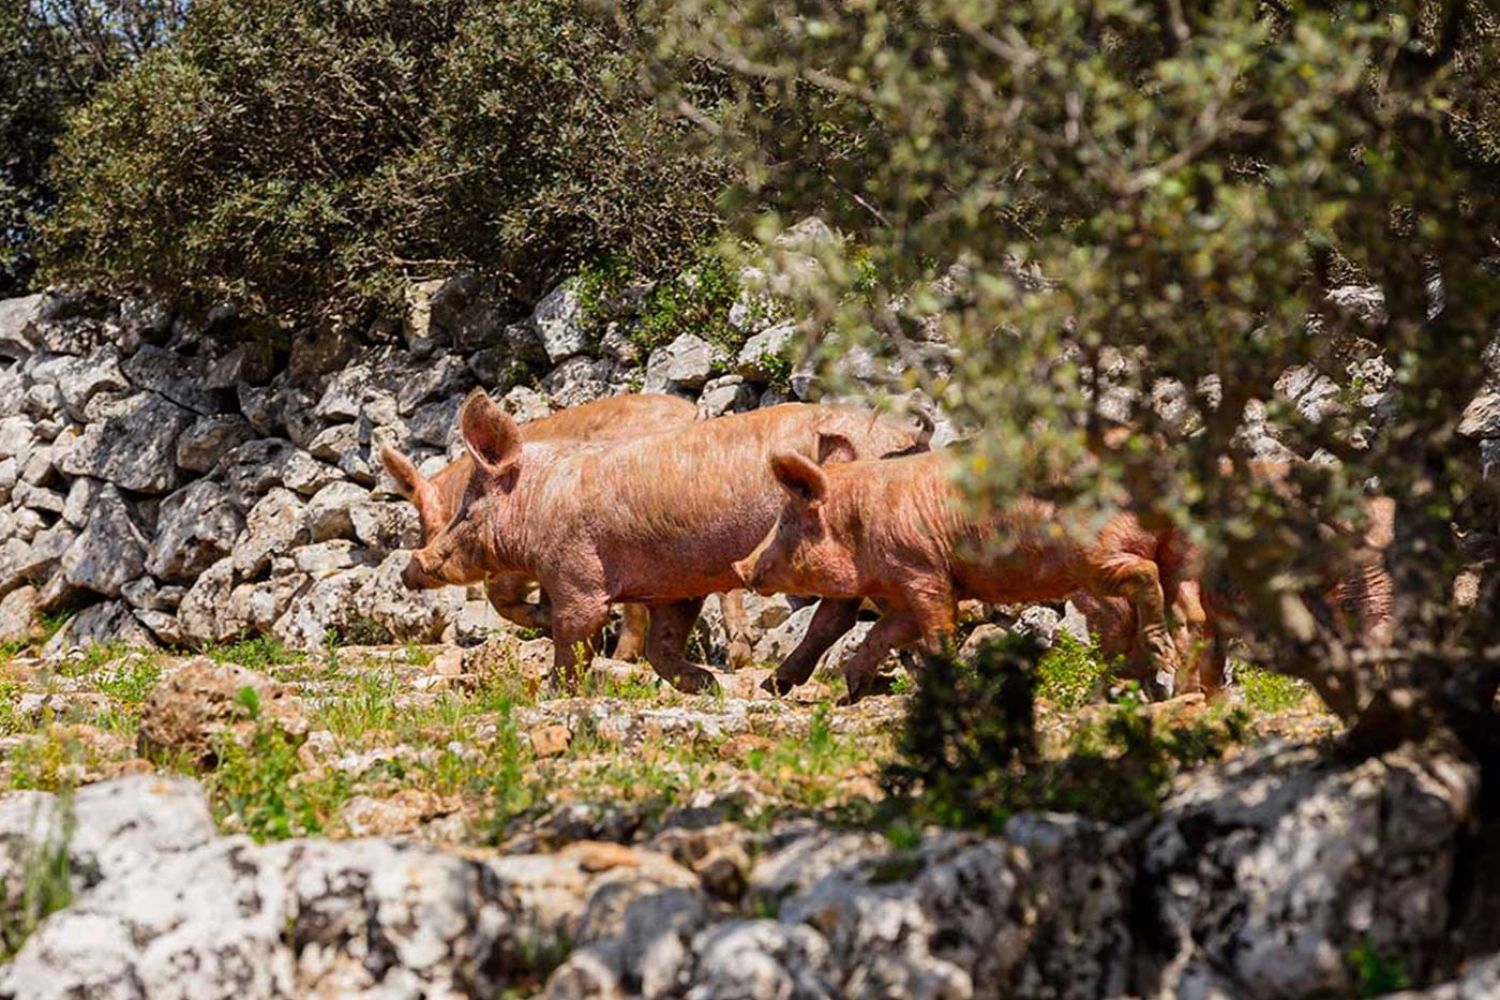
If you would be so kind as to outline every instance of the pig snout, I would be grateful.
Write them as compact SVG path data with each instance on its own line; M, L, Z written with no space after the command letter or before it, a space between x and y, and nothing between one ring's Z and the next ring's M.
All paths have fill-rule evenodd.
M401 579L405 588L411 590L421 590L432 589L441 585L422 565L420 559L420 553L414 552L401 574Z

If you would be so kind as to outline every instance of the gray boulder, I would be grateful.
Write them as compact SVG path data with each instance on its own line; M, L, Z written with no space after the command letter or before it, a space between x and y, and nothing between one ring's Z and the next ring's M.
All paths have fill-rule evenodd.
M709 342L692 334L685 334L652 352L647 363L644 388L648 392L666 392L672 389L683 390L698 390L712 377L717 351Z
M578 294L576 282L571 281L558 286L538 303L531 317L531 324L539 336L548 359L555 364L584 351L588 345L581 300Z
M159 507L156 537L145 569L158 578L188 582L209 566L230 553L246 522L225 488L212 480L199 479L166 498Z
M777 374L786 372L790 369L792 353L795 347L797 333L795 323L786 321L768 328L747 339L737 355L737 368L740 374L746 378L760 382L768 381Z
M740 375L728 375L711 380L704 386L698 401L699 419L709 419L727 414L744 412L757 407L759 392Z
M289 648L309 652L322 649L329 632L337 633L352 626L355 622L365 617L359 604L358 595L374 570L368 566L355 566L342 571L335 571L316 581L291 602L286 611L273 625L272 633Z
M401 574L410 558L408 553L393 552L368 576L354 602L373 620L385 628L395 641L432 642L440 640L448 628L459 619L465 604L463 590L450 587L424 591L410 591L401 582Z
M277 488L271 490L252 507L245 519L245 530L232 549L232 564L236 573L243 577L257 576L269 566L273 556L288 554L297 546L309 540L305 517L305 505L297 495L286 489Z
M213 469L226 454L255 437L256 431L244 417L231 414L200 416L181 434L177 441L175 457L179 468L197 472L207 472Z
M196 414L211 414L219 412L221 407L217 396L205 388L207 365L205 359L148 344L141 347L122 364L123 373L136 387L149 390Z
M61 569L68 583L75 587L111 597L119 597L122 585L142 575L146 568L147 545L124 499L113 486L106 485L99 492L91 508L87 526L72 543L61 559Z
M119 643L132 648L155 648L155 638L137 619L126 604L120 601L108 601L103 603L92 605L74 615L42 648L41 657L45 660L55 660L97 645Z
M203 647L235 638L239 630L227 615L228 604L234 582L234 567L232 558L225 558L201 573L184 595L178 608L177 616L184 639L190 644Z
M57 463L60 470L70 476L87 476L105 480L123 488L140 492L160 494L171 492L178 484L179 478L175 460L175 446L179 435L194 419L190 412L152 392L143 392L111 403L101 409L97 419L87 425L81 437Z
M106 345L84 357L61 355L49 357L31 367L30 376L34 383L55 385L68 416L80 422L85 420L91 401L100 394L116 394L128 391L131 385L119 363L119 351L112 345Z
M347 509L355 538L372 550L379 552L415 548L420 545L422 538L420 521L415 508L405 501L387 503L366 499L362 502L353 504Z
M315 543L337 538L354 538L354 526L350 511L355 505L369 502L370 492L359 485L345 481L330 483L319 491L307 502L304 517L310 540Z
M44 295L38 294L0 300L0 356L12 358L25 358L37 348L32 332L32 326L41 310Z
M1351 995L1357 987L1344 957L1357 946L1409 957L1408 975L1425 981L1448 933L1455 855L1480 794L1478 768L1443 746L1408 747L1352 764L1331 760L1317 747L1273 746L1245 753L1212 772L1197 777L1165 802L1160 820L1145 838L1140 874L1147 901L1144 915L1164 943L1164 957L1147 975L1142 995L1275 997Z

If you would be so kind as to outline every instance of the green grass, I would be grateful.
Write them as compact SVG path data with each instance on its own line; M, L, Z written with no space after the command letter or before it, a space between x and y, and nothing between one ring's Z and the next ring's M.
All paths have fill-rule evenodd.
M112 700L135 706L142 704L161 678L161 667L156 655L145 654L123 660L113 671L101 675L96 682L98 690Z
M14 789L35 789L53 792L66 792L77 786L81 775L97 769L100 762L96 751L53 720L49 712L34 736L21 742L10 750L7 760L10 770L10 787Z
M414 643L408 643L404 649L404 658L406 663L415 666L426 666L432 663L436 658L436 654L430 649Z
M1058 630L1052 647L1038 660L1036 695L1066 709L1076 709L1092 701L1110 670L1094 643L1084 644L1068 632Z
M262 670L271 666L295 664L305 660L304 654L287 649L278 639L268 635L259 635L226 645L210 647L205 653L216 662L233 664L250 669Z
M1234 675L1243 692L1245 703L1257 711L1267 713L1281 712L1297 707L1312 693L1311 688L1301 680L1260 668L1237 663Z
M844 793L843 779L859 763L868 758L868 752L852 739L835 733L830 706L825 702L816 706L806 736L785 738L769 749L752 751L748 756L749 765L777 788L784 797L799 804L811 807L824 806Z
M278 727L261 725L254 732L247 747L225 733L215 743L216 768L203 777L217 822L223 827L245 833L258 842L321 834L333 824L350 793L350 783L345 775L335 772L314 776L305 773L294 743Z
M4 884L0 884L0 963L11 961L28 938L48 915L66 907L72 902L71 872L69 853L73 822L70 803L64 802L64 833L60 841L42 843L32 848L22 862L21 892L16 900L6 899Z

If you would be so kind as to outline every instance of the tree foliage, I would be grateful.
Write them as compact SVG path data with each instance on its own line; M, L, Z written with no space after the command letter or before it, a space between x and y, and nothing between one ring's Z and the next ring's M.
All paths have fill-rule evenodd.
M56 197L46 171L68 110L87 99L97 85L168 37L182 15L177 0L3 0L0 4L0 297L24 290L35 266L33 236L36 219L51 208Z
M1496 21L1485 9L1464 3L1075 3L1068 0L849 0L689 0L653 49L664 82L684 60L706 60L734 76L737 101L713 117L679 92L668 99L712 123L724 147L746 164L742 202L759 210L828 213L884 281L861 293L850 252L825 254L828 277L808 298L832 359L859 341L898 359L892 388L922 387L986 429L969 459L968 478L989 502L1041 485L1078 503L1127 500L1146 516L1174 518L1201 543L1220 610L1266 640L1257 658L1305 679L1362 734L1383 741L1444 724L1488 740L1500 659L1495 573L1471 612L1448 600L1455 572L1485 555L1464 543L1495 532L1493 498L1482 485L1476 446L1454 432L1485 371L1479 360L1500 315ZM1395 581L1395 649L1378 651L1341 623L1329 595L1359 537L1361 496L1372 476L1397 506L1395 541L1385 555ZM1380 434L1370 435L1359 407L1334 407L1314 420L1279 401L1273 383L1291 366L1314 363L1333 370L1379 357L1393 366ZM1264 408L1297 452L1338 458L1271 476L1255 467L1246 422ZM1345 284L1373 285L1382 317L1365 325L1328 293ZM923 365L934 324L951 346L945 366Z
M661 113L636 83L634 60L607 11L584 0L317 0L206 0L194 5L174 45L156 52L98 94L74 119L54 168L64 205L45 231L50 274L229 298L287 323L357 323L397 311L406 282L472 268L492 278L501 293L529 302L583 261L611 251L647 274L667 271L687 254L714 217L714 198L726 177L721 162L679 149L680 125Z

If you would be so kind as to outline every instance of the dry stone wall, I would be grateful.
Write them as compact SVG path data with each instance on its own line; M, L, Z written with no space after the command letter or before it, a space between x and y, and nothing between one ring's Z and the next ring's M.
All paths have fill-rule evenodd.
M306 337L275 350L222 308L195 322L148 300L58 290L0 302L0 640L23 638L41 615L73 614L45 651L55 655L98 641L197 647L255 633L271 634L295 649L316 649L330 634L348 639L469 642L501 624L476 589L413 594L400 588L401 551L419 539L415 511L397 497L376 456L387 443L406 451L430 475L457 453L454 417L466 392L482 385L521 421L608 395L645 389L693 398L706 418L819 393L817 377L790 364L796 329L745 298L730 314L745 340L733 355L690 333L642 355L626 326L589 321L576 282L564 283L521 319L501 314L468 276L413 287L404 328ZM1353 404L1367 411L1373 433L1388 407L1390 368L1368 355L1335 372L1306 366L1285 371L1276 389L1308 417ZM1485 356L1492 381L1463 414L1460 432L1477 443L1491 476L1500 476L1500 346ZM1336 291L1334 300L1374 325L1383 319L1378 292L1352 287ZM1256 453L1287 457L1262 409L1252 408L1246 432ZM849 373L874 384L885 374L876 359L851 351L844 360ZM1181 407L1182 387L1158 384L1150 402L1166 416ZM811 219L791 231L790 244L827 237L821 223ZM1127 412L1136 399L1122 386L1107 391L1100 404ZM1106 358L1105 379L1132 373L1128 357ZM960 435L939 413L935 446ZM926 356L940 370L945 353L935 334Z

